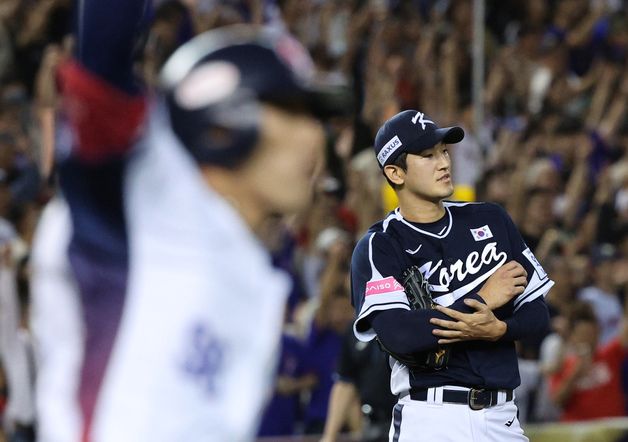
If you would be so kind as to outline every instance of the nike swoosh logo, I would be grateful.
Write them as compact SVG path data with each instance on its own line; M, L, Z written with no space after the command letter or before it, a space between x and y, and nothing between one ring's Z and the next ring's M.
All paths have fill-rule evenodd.
M417 249L413 250L407 249L405 251L410 254L415 255L413 254L419 253L417 252L421 249L422 245L422 244L418 246Z
M513 423L516 417L516 416L511 419L511 420L506 422L505 425L505 426L510 427Z

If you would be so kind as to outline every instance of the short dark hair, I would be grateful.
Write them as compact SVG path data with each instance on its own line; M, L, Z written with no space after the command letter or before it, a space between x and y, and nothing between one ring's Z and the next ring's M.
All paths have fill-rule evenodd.
M388 165L392 165L400 167L403 171L407 171L407 157L408 153L406 152L402 152L396 159ZM400 189L402 186L396 184L391 181L390 180L384 172L384 174L385 178L388 183L395 191Z
M589 323L598 324L597 318L594 313L593 309L589 303L582 301L575 301L568 309L566 315L568 323L568 328L570 332L575 328L576 324L583 322Z

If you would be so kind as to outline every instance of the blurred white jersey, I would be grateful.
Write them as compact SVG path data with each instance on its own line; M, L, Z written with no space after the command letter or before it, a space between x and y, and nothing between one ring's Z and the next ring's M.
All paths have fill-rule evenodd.
M254 439L260 410L270 388L289 285L286 275L272 267L268 253L230 205L208 188L197 168L154 112L148 133L127 162L123 177L124 215L128 248L126 288L118 314L110 304L118 301L82 279L89 275L116 279L117 267L90 269L69 252L71 231L81 225L72 202L55 201L47 208L37 233L34 252L33 325L40 364L37 404L40 424L39 441L117 441L248 441ZM112 324L118 324L112 331L114 336L102 336ZM93 292L86 297L85 286Z
M7 405L4 416L5 420L4 427L11 432L16 424L27 425L33 425L35 413L33 399L34 395L33 386L35 368L33 363L31 341L29 331L21 327L20 322L22 313L19 305L15 269L11 266L5 266L3 263L0 267L0 362L4 370L9 392Z

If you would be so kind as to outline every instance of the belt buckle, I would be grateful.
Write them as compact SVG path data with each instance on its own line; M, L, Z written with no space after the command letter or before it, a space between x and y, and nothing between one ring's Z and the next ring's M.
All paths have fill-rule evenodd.
M468 399L468 404L471 409L476 411L481 410L487 407L484 394L486 390L482 389L476 389L472 388L469 392ZM477 402L481 401L482 403Z

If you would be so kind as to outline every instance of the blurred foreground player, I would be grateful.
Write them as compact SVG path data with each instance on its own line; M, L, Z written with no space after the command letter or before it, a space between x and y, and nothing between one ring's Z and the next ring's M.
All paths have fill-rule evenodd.
M78 1L75 59L60 66L59 81L66 119L73 135L72 148L58 167L62 197L51 203L43 215L34 250L34 325L41 364L37 397L41 441L237 441L252 440L275 364L288 282L284 274L275 269L257 234L266 217L298 211L309 201L312 182L322 159L323 130L318 118L346 108L344 89L315 83L310 57L292 37L262 28L229 28L198 36L179 49L163 67L160 95L150 102L140 91L132 75L133 43L148 9L146 0Z

